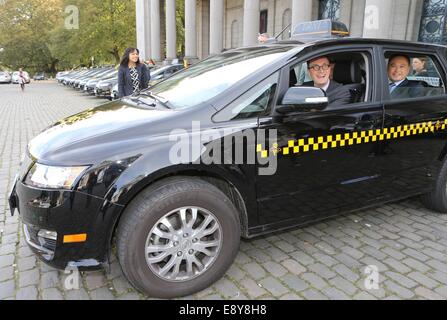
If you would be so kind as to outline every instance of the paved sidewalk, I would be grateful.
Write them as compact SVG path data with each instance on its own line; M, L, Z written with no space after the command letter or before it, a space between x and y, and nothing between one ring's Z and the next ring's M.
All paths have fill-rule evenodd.
M301 229L297 229L242 242L239 254L234 264L224 277L211 287L193 296L186 298L193 299L432 299L447 299L447 215L439 215L423 208L417 198L406 201L349 214ZM57 85L51 81L28 85L22 94L17 85L0 85L0 299L149 299L134 290L124 277L115 256L109 275L102 271L82 273L79 282L80 290L69 290L65 283L72 284L73 276L47 266L36 258L25 243L18 214L10 216L7 201L7 194L28 141L55 120L105 102ZM379 288L367 290L364 283L368 276L364 271L368 266L377 267L379 272Z

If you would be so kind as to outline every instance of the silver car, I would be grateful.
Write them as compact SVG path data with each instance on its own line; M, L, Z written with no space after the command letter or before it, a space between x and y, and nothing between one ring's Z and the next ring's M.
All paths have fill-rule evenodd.
M12 76L12 81L14 84L18 84L19 82L19 71L15 71ZM23 75L25 79L25 83L30 83L30 77L28 73L29 72L23 71Z
M11 83L12 81L11 75L8 72L0 71L0 83Z

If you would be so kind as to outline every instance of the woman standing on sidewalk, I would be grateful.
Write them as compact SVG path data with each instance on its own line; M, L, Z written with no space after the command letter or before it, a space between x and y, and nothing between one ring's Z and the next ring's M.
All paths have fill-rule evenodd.
M140 91L147 88L149 83L150 78L150 74L148 69L144 64L140 62L139 54L139 50L136 48L127 48L125 52L121 61L118 73L118 96L121 98L132 94Z

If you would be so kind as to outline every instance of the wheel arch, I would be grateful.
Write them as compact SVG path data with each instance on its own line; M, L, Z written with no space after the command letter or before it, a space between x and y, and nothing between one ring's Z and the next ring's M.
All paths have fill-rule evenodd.
M115 235L121 219L127 207L141 192L155 183L171 177L192 177L201 179L215 186L225 194L235 206L239 214L241 237L246 238L249 236L248 231L248 224L250 211L244 198L247 199L247 195L237 187L235 183L229 179L214 172L208 171L189 169L184 169L171 172L167 172L152 179L144 179L144 182L138 183L138 190L133 190L132 194L126 198L123 209L113 224L111 233L108 241L109 245L109 255L113 244Z

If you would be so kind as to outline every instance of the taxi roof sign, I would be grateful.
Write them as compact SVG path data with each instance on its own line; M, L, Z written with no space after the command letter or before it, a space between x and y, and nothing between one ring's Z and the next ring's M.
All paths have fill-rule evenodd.
M295 26L292 32L291 40L296 40L302 42L309 42L321 39L344 37L350 36L350 34L345 24L341 22L333 21L329 19L324 20L320 20L300 23Z

